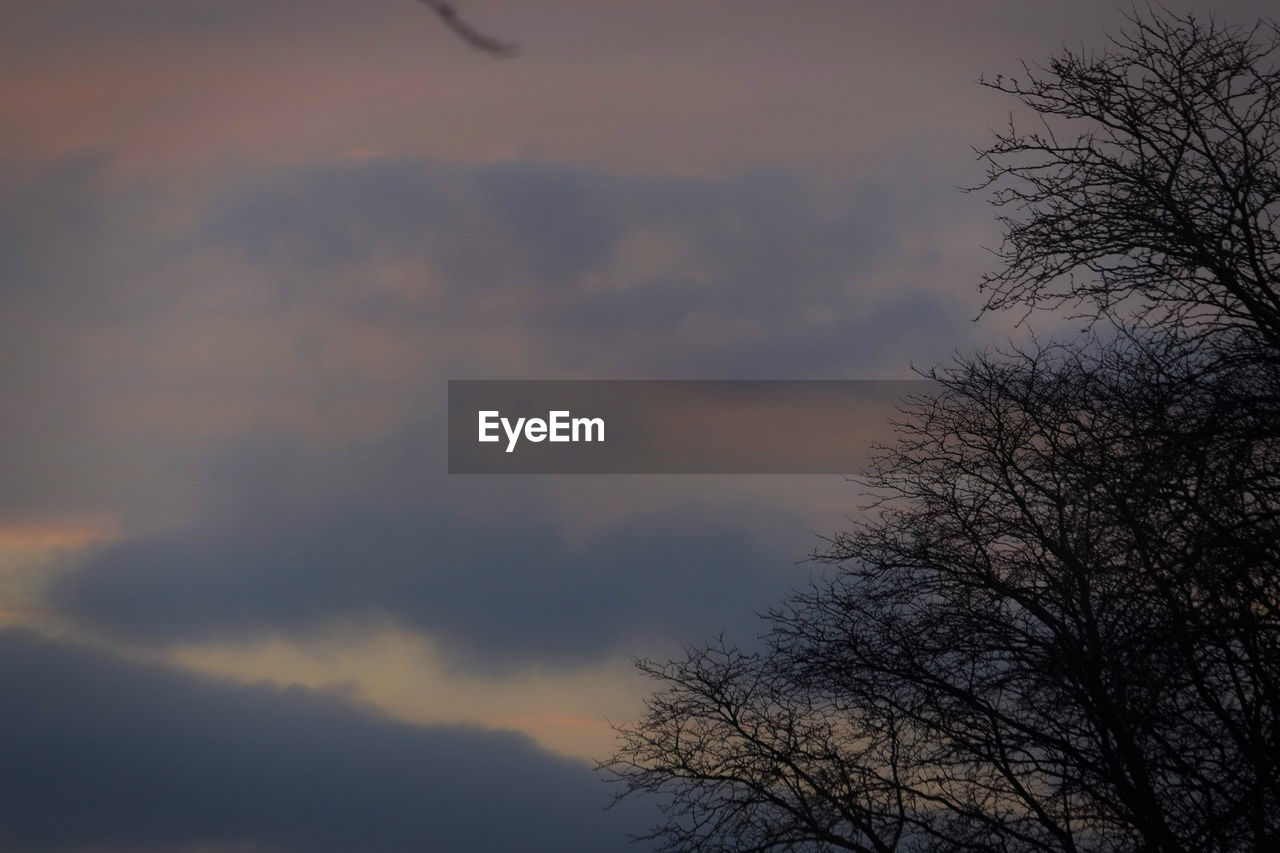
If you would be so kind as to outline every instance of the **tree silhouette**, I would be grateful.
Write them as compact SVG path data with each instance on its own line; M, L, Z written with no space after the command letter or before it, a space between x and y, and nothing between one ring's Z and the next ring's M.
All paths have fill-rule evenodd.
M989 309L1082 305L1091 329L1076 340L975 355L933 372L941 391L911 400L867 479L876 497L863 523L830 538L815 555L833 570L769 614L762 651L745 651L725 643L688 650L684 660L639 665L662 684L639 721L621 729L619 750L607 765L629 793L658 794L667 818L650 836L670 850L961 850L1168 851L1280 849L1280 318L1276 221L1280 78L1270 65L1277 44L1275 27L1232 28L1159 13L1131 17L1129 29L1096 54L1064 54L1021 78L990 83L1022 100L1042 123L1034 134L1011 127L982 152L1006 230L1001 269L988 278Z

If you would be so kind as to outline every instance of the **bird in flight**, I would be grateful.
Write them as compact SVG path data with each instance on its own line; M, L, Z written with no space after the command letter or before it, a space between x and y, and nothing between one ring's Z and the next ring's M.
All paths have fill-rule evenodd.
M518 51L515 45L494 39L478 31L461 18L454 6L444 0L419 0L423 5L432 10L451 31L468 44L477 49L498 56L510 56Z

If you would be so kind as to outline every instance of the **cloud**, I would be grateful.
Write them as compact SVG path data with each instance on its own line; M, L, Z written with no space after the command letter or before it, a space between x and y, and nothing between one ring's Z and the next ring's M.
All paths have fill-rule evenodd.
M47 602L81 625L134 641L164 643L317 631L338 620L390 621L440 639L461 664L491 670L523 664L580 665L613 654L628 643L699 639L725 629L745 639L759 631L754 612L808 577L765 531L727 523L696 510L625 519L578 542L568 542L551 522L515 512L500 520L474 518L436 506L394 510L348 510L291 521L275 518L215 531L130 540L109 546L54 582Z
M178 521L205 497L204 479L191 474L239 447L276 444L338 449L440 422L448 377L839 378L904 375L909 359L927 364L970 338L973 306L954 300L968 255L940 237L961 197L947 184L893 178L830 184L791 171L758 171L718 178L623 174L522 162L480 167L449 166L416 158L384 158L269 169L239 165L178 176L121 174L108 158L85 155L39 169L0 168L0 379L7 401L0 414L7 485L0 506L6 512L117 512L147 526ZM417 436L427 453L443 436L429 430Z
M723 628L747 637L757 630L752 613L806 574L793 568L811 520L787 497L756 488L755 506L773 504L770 521L734 519L742 488L733 482L689 500L690 484L670 484L663 512L628 513L592 531L546 508L555 488L502 481L459 483L442 478L444 379L450 376L853 376L879 373L925 342L937 349L966 318L943 307L929 281L950 281L952 271L921 247L956 193L916 182L863 181L834 187L786 170L713 178L624 174L526 163L461 168L412 158L387 158L267 170L236 166L183 178L119 175L105 159L82 158L31 177L13 171L0 184L13 276L5 278L6 342L23 355L0 366L12 403L0 416L13 440L1 447L9 507L118 511L129 535L54 584L51 602L64 613L111 634L154 642L313 630L337 619L387 619L447 643L462 661L497 668L543 660L562 666L596 659L641 638L695 640Z
M85 648L48 641L26 632L0 631L0 730L0 848L28 850L170 850L200 843L257 845L257 849L313 851L500 851L625 850L626 834L644 827L635 808L603 814L608 792L586 765L546 755L521 736L457 727L413 727L350 706L337 695L301 690L232 686L120 660Z
M522 162L463 168L415 158L378 158L263 171L233 167L186 178L120 178L100 156L64 160L31 179L13 175L0 182L0 219L5 225L6 303L49 319L146 324L204 319L196 310L285 320L298 313L401 333L439 330L446 323L491 328L516 337L513 362L533 355L561 368L585 346L613 342L597 350L607 370L644 370L662 344L673 344L694 370L725 341L724 329L738 329L736 344L762 333L799 342L827 329L871 329L924 296L969 293L973 282L937 251L951 216L981 203L927 177L888 173L882 179L834 182L788 170L758 170L722 177L639 175ZM950 324L926 317L930 334L959 333L968 317L961 312ZM845 368L866 361L868 352L854 350L840 358ZM762 360L738 365L743 372L768 366Z
M561 365L591 346L606 369L642 370L669 344L695 369L724 342L723 329L737 327L739 340L764 333L798 342L827 327L852 332L886 319L886 308L917 300L923 292L968 287L904 248L942 207L967 205L952 188L856 181L835 191L798 172L758 171L722 178L627 175L522 162L460 170L418 160L392 159L295 169L271 177L213 209L194 241L232 251L308 284L288 294L294 300L338 297L315 278L350 267L368 268L385 257L416 258L438 286L342 301L359 316L418 323L443 313L456 322L495 322ZM882 270L916 270L915 285L890 294ZM769 368L767 359L738 364L740 373Z

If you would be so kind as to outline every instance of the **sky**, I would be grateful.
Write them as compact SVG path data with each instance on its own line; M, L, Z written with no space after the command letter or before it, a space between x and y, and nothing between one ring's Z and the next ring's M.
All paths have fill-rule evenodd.
M1042 332L981 311L977 285L999 236L973 154L1016 106L975 82L1070 46L1098 45L1124 21L1114 2L773 0L458 0L467 20L522 47L505 60L468 49L413 0L0 0L0 513L0 849L29 851L624 850L653 814L650 802L603 810L611 791L592 767L611 751L611 724L636 716L649 685L632 673L634 656L668 657L720 634L748 646L761 631L757 613L817 571L804 557L859 510L860 490L842 477L465 477L446 474L444 428L447 379L900 379L961 353ZM1232 22L1258 15L1251 2L1197 7ZM852 442L890 435L879 419Z

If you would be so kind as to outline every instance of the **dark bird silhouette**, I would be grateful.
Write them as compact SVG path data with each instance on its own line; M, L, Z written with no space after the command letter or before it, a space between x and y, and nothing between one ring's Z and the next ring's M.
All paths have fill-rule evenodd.
M513 44L503 42L492 38L478 31L462 19L453 5L443 0L419 0L422 4L432 10L451 31L468 44L475 48L497 56L510 56L517 52L517 47Z

